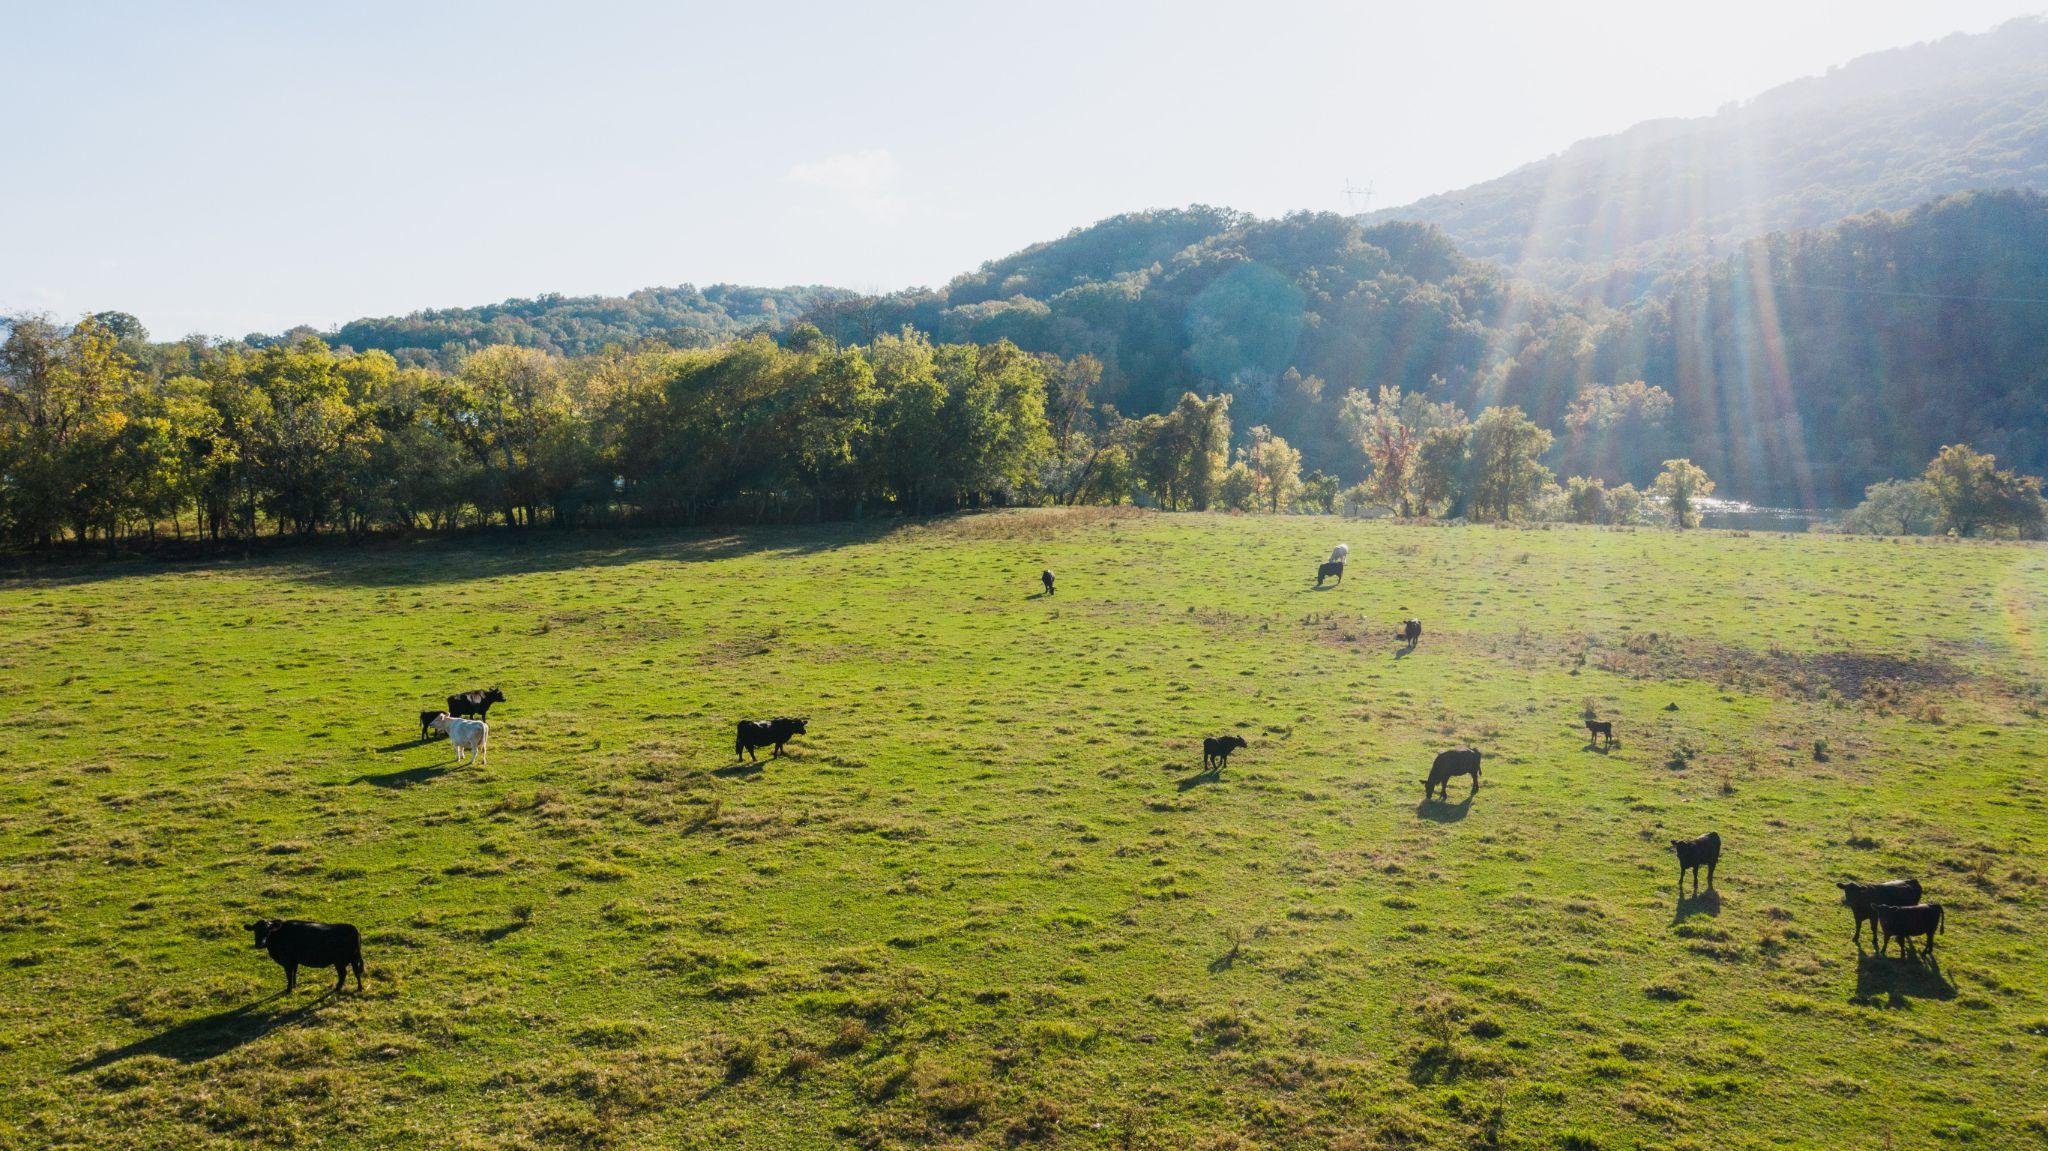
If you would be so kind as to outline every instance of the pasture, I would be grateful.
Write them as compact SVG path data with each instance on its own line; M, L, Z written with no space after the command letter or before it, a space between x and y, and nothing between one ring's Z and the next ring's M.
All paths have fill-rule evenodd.
M845 1146L1702 1148L2028 1146L2048 1144L2048 788L2048 550L2033 546L1695 532L1404 527L1311 517L1166 516L1099 510L1002 512L915 525L430 542L290 551L253 561L57 571L0 582L0 1147L785 1148ZM1859 956L1835 881L1914 876L1949 910L1936 966ZM368 990L322 999L332 975L312 970L292 996L245 926L263 915L359 924ZM419 742L419 713L456 691L500 685L485 766L456 767L446 741ZM1724 844L1713 894L1679 900L1671 841L1717 830ZM736 719L808 716L787 757L735 764ZM1470 743L1485 752L1483 787L1422 804L1431 757ZM1312 590L1317 565L1340 539L1352 545L1343 584ZM1219 776L1201 773L1203 737L1246 738ZM1586 704L1616 726L1611 750L1588 743ZM1427 629L1412 653L1394 635L1411 615Z

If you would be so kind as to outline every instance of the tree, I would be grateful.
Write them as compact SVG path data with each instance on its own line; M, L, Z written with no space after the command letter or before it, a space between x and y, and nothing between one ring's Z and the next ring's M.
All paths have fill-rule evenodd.
M1640 520L1643 498L1639 490L1631 484L1625 483L1607 491L1606 499L1608 522L1619 525L1635 524Z
M1290 503L1301 486L1299 471L1301 453L1263 425L1251 430L1251 445L1246 454L1246 461L1254 477L1258 501L1270 512L1278 514Z
M1996 469L1996 457L1961 444L1944 446L1929 465L1923 477L1942 510L1942 528L1958 535L2010 532L2024 536L2039 534L2043 514L2040 505L2041 479Z
M1667 425L1675 404L1672 396L1663 389L1636 380L1611 386L1592 385L1582 389L1563 416L1568 438L1563 458L1571 466L1583 468L1593 477L1605 480L1641 475L1667 444Z
M1087 353L1065 360L1047 352L1038 356L1045 385L1045 416L1050 442L1050 489L1060 502L1071 502L1081 479L1081 471L1091 452L1095 420L1091 398L1101 381L1103 362Z
M1337 477L1316 470L1303 477L1300 491L1296 497L1296 505L1304 511L1323 514L1333 514L1341 484Z
M488 490L482 496L497 506L508 526L534 524L539 508L549 507L583 475L589 456L583 428L558 361L537 349L498 345L477 352L463 362L452 397L459 406L453 424L461 441L484 471Z
M1566 481L1566 513L1571 522L1586 524L1596 524L1607 521L1607 494L1604 482L1598 477L1573 476Z
M47 548L67 525L81 542L94 525L111 531L118 511L119 474L106 466L127 421L125 402L138 377L115 332L90 315L66 332L41 317L18 317L8 322L8 336L0 348L0 480L6 484L0 495L10 533L17 542Z
M1858 534L1894 535L1930 535L1942 520L1943 508L1933 484L1922 478L1884 481L1867 487L1863 501L1843 515L1840 526L1843 531Z
M1469 508L1475 519L1507 520L1529 509L1551 481L1551 472L1539 462L1554 440L1552 434L1531 422L1519 407L1497 407L1484 410L1472 426L1468 451L1471 473Z
M1228 412L1232 397L1226 393L1205 398L1186 392L1170 413L1146 417L1134 426L1137 469L1148 491L1169 510L1207 510L1226 465L1230 431Z
M1414 487L1417 502L1421 510L1429 515L1456 514L1462 508L1468 484L1470 425L1460 423L1431 429L1424 437L1417 458Z
M1411 488L1421 446L1431 429L1462 424L1463 416L1454 405L1430 403L1421 393L1404 394L1397 387L1381 386L1376 395L1362 390L1346 392L1339 419L1350 431L1373 467L1367 482L1379 502L1405 517L1413 514L1416 501Z
M1225 472L1217 487L1217 500L1226 510L1245 512L1257 510L1260 505L1260 484L1255 471L1241 458Z
M1664 460L1663 469L1651 486L1650 492L1664 500L1675 529L1682 530L1696 527L1701 523L1696 501L1713 493L1716 487L1705 471L1686 459Z

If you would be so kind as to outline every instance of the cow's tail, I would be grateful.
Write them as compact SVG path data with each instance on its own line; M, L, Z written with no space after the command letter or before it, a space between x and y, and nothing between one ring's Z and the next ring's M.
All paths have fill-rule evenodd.
M1945 906L1937 910L1937 932L1945 935Z
M364 973L365 966L362 954L360 932L357 932L353 941L353 946L350 963L355 975L359 992L363 989Z

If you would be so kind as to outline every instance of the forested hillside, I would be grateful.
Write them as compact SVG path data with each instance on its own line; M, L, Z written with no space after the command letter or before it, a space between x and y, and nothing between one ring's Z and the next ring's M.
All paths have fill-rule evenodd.
M2048 188L2048 18L2014 20L1984 35L1964 35L1865 56L1821 76L1789 83L1709 118L1647 122L1617 135L1580 142L1566 151L1487 182L1374 213L1370 221L1411 220L1438 224L1468 253L1506 262L1522 276L1614 303L1644 293L1668 273L1726 254L1734 243L1771 231L1822 226L1871 209L1903 210L1948 193L1981 188Z
M396 317L358 319L325 336L332 343L361 351L386 350L406 365L432 364L452 369L470 352L492 345L514 345L565 355L590 355L609 345L630 345L651 339L679 348L705 346L755 329L782 330L807 309L850 294L837 289L812 286L771 289L719 284L701 290L687 284L671 288L649 288L618 297L547 295L476 307L437 309Z
M1100 358L1105 367L1096 398L1131 416L1165 410L1185 391L1230 393L1237 427L1267 426L1302 449L1307 464L1349 478L1367 467L1355 432L1342 417L1346 393L1387 388L1473 412L1495 405L1517 405L1558 437L1552 461L1560 470L1643 484L1669 454L1699 459L1737 497L1804 506L1848 506L1868 483L1914 471L1943 444L1970 440L2032 470L2048 464L2048 197L2023 192L1961 194L1902 214L1871 213L1826 229L1765 236L1622 310L1583 305L1510 283L1496 265L1461 256L1441 231L1396 222L1366 226L1328 214L1261 220L1208 208L1123 216L992 263L939 291L837 303L812 314L827 331L848 342L911 325L950 341L1012 340L1027 350ZM1664 390L1663 405L1646 408L1614 390L1637 381Z

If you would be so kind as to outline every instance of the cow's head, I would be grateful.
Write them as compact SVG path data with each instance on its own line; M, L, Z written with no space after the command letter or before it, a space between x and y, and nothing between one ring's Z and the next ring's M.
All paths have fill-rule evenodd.
M795 717L790 720L792 729L795 734L807 734L807 717Z
M1226 742L1235 749L1242 749L1248 746L1248 742L1244 738L1233 735L1226 737Z
M446 734L451 718L448 713L442 712L436 714L429 722L429 726L436 731Z
M505 701L505 697L501 690L496 687L492 687L485 692L483 698L485 702L496 703L500 703Z
M260 949L266 946L269 936L279 926L279 921L268 919L263 919L247 925L254 935L254 947Z

